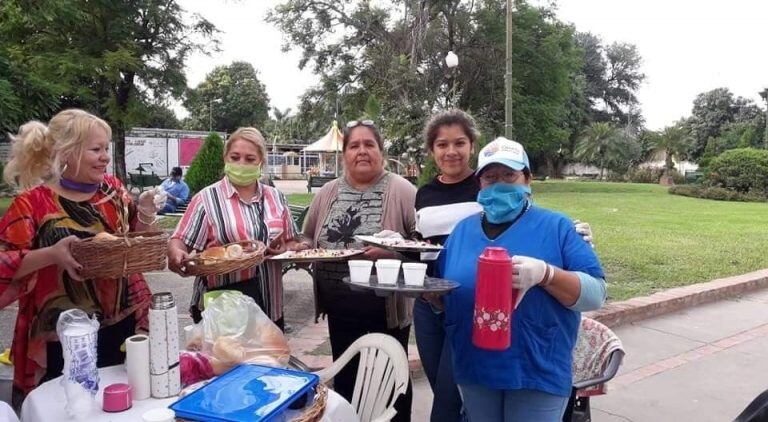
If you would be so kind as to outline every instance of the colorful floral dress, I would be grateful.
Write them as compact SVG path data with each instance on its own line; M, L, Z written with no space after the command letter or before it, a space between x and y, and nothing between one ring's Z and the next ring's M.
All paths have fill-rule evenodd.
M0 221L0 309L19 300L19 309L15 327L12 354L14 365L14 386L25 394L37 386L45 372L47 363L46 342L57 341L56 324L60 312L77 307L91 314L98 314L102 328L110 326L133 314L139 328L146 329L151 293L142 275L138 274L118 279L91 279L81 282L71 279L66 272L55 265L50 265L18 280L12 280L25 255L32 250L52 246L62 239L71 235L87 238L104 231L111 233L126 233L133 225L136 213L130 195L118 179L107 175L100 188L89 201L75 202L62 197L45 185L37 186L18 195Z

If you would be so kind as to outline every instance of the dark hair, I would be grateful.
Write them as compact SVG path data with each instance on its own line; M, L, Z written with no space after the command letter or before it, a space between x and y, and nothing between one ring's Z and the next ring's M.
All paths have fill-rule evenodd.
M342 151L346 151L351 132L355 129L359 127L364 127L370 129L373 134L379 148L379 150L383 152L384 149L381 135L377 127L373 124L368 124L358 123L351 127L345 126L343 132L343 136L342 141L343 147ZM363 122L361 120L357 122Z
M475 143L479 135L474 120L470 115L463 111L458 109L448 109L433 115L426 124L423 133L426 149L431 151L440 129L445 126L456 125L460 126L468 138L471 144Z
M173 167L170 174L172 175L170 176L182 176L182 168L180 167Z

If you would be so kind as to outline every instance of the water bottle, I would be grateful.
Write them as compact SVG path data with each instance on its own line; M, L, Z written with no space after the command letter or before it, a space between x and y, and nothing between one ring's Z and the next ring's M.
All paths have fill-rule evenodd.
M59 316L57 323L57 332L62 348L64 363L62 382L66 398L65 410L71 418L84 419L91 413L96 406L95 397L99 388L99 376L97 366L97 344L98 330L100 325L96 318L91 319L82 309L71 309L62 312Z
M167 292L153 294L149 312L150 340L150 374L151 396L155 398L165 398L177 395L180 391L181 387L179 360L179 340L177 310L172 294Z
M475 289L475 303L474 308L472 341L475 346L485 350L500 351L509 348L511 343L511 327L514 309L513 305L516 300L518 292L512 288L512 261L506 249L497 247L487 247L478 259L477 279Z

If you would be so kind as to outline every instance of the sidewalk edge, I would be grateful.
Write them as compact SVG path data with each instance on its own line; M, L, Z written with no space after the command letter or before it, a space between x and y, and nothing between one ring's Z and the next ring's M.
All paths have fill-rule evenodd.
M768 287L768 268L758 271L736 276L718 279L707 282L669 289L646 296L638 297L623 301L609 303L599 310L585 313L582 315L599 321L610 328L670 313L746 293Z

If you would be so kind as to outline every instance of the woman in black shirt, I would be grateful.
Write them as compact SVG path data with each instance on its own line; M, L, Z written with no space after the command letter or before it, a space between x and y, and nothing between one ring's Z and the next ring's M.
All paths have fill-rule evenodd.
M423 238L434 244L442 244L459 221L482 210L476 201L479 190L479 182L470 166L470 159L478 136L473 119L461 110L452 109L434 115L425 126L424 137L427 150L433 155L440 174L417 191L415 203L417 224L416 228ZM424 370L434 394L431 421L461 421L462 401L453 378L452 361L444 327L442 311L429 302L429 297L417 299L414 305L414 323L417 345ZM432 262L437 257L433 256L422 256L423 261ZM433 269L430 265L429 272L431 276Z

